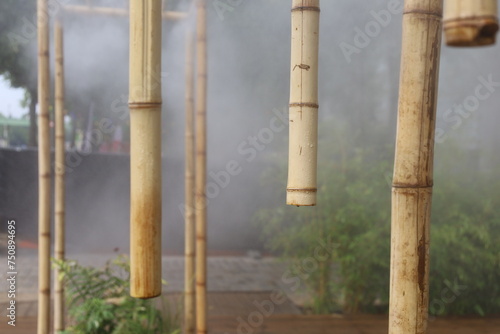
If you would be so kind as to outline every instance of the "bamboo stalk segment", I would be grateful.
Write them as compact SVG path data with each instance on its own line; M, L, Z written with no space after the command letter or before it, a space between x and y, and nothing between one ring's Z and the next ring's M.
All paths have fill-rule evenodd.
M291 47L290 93L289 116L289 163L287 193L287 205L308 206L316 205L317 156L318 110L318 56L319 34L319 0L292 0Z
M64 115L64 70L63 47L63 28L60 21L56 21L55 28L55 167L55 243L54 256L56 260L65 260L65 138ZM56 267L54 274L55 278L54 283L54 288L55 292L54 299L54 329L56 333L65 329L65 319L64 286L64 282L59 279L59 271Z
M431 201L433 181L434 137L442 25L442 0L407 0L404 6L398 120L394 174L392 190L391 261L389 327L389 334L410 333L426 333L427 323L429 289L429 234Z
M39 193L38 204L38 299L38 311L37 334L49 334L50 322L50 255L51 239L50 235L51 185L51 170L49 112L48 108L49 104L50 85L49 62L49 26L48 5L47 0L37 0L38 46L38 96L39 106L38 125L39 129L38 134L38 164L39 182L38 189Z
M495 44L496 35L499 28L497 6L497 0L446 0L444 12L444 28L447 45L468 47L475 46L483 46Z
M195 153L194 132L194 51L194 41L192 31L188 31L186 38L186 66L185 70L186 74L185 108L186 116L185 123L185 152L186 156L185 175L185 285L184 308L184 333L189 334L194 334L196 329L195 270L195 212L194 208L195 196L195 170L194 157Z
M161 203L162 196L161 187L161 87L160 69L161 65L161 2L154 0L130 1L130 59L129 100L131 131L131 152L130 156L131 180L131 256L131 296L139 298L152 298L161 294Z
M98 7L78 5L65 5L64 10L69 13L81 14L92 15L97 15L120 16L129 16L129 11L124 8ZM179 20L183 19L187 17L187 13L182 12L168 11L162 11L161 13L162 19L171 20Z
M206 183L206 165L207 161L206 124L207 66L206 5L206 0L197 0L197 26L196 30L197 38L197 51L196 112L196 161L195 165L196 171L195 182L196 234L196 329L198 334L205 334L208 332L207 325L207 291L206 287L207 271L207 256L206 251L207 247L206 243L207 239L207 206L205 189Z

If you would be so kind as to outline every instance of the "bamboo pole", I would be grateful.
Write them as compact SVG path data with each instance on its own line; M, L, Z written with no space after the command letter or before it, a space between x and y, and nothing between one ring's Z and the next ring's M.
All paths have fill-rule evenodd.
M197 60L196 115L196 161L195 165L196 171L195 182L196 234L196 326L198 334L205 334L208 332L207 325L207 302L206 298L207 288L206 274L207 258L206 251L207 247L206 243L207 239L207 205L205 189L206 181L206 161L207 157L206 129L207 69L207 47L206 24L206 0L197 0Z
M69 13L81 14L88 15L97 15L120 16L129 16L129 11L124 8L98 7L78 5L65 5L64 10ZM179 20L184 19L188 14L183 12L167 11L161 11L162 19L171 20Z
M495 44L496 34L499 28L498 22L497 5L497 0L446 0L444 12L444 28L447 45L454 46L463 46L467 47L474 46L483 46Z
M38 93L39 109L38 124L39 128L38 135L38 163L39 181L38 190L39 194L38 205L38 217L39 221L38 232L38 311L37 334L48 334L50 326L50 246L51 248L50 236L51 178L49 112L48 110L50 89L49 58L49 26L48 5L47 0L37 0L38 47Z
M131 296L139 298L152 298L161 294L161 201L162 197L161 186L161 80L160 76L161 60L161 3L156 0L145 0L143 1L130 1L130 38L129 103L131 123L131 230L131 268Z
M292 0L291 47L290 92L289 117L289 163L287 193L287 205L308 206L316 205L317 154L318 112L318 55L319 33L319 0Z
M63 28L61 22L57 20L55 26L55 167L55 250L55 259L61 261L65 260L65 138L64 115L64 79ZM54 330L57 334L65 329L64 296L64 284L63 280L59 279L59 270L56 268L54 272L55 279L54 286L55 293L54 298Z
M434 138L440 52L442 29L442 0L407 0L404 7L398 119L394 173L392 192L391 259L389 324L389 334L426 333L429 295L429 240L430 214L433 178Z
M194 89L194 60L193 53L194 43L192 31L188 31L186 38L186 87L185 98L186 108L185 141L186 160L185 173L185 274L184 319L184 333L189 334L194 334L196 329L195 296L195 213L194 209L195 181L194 175L195 171L194 158L195 151L194 140L194 99L193 95Z

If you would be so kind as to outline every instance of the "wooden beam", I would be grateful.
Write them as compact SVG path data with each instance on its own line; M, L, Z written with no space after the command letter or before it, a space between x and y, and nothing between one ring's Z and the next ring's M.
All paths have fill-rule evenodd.
M71 14L95 15L116 16L120 16L127 17L129 14L129 10L125 8L99 7L88 6L78 5L64 5L64 11ZM167 20L181 20L187 17L187 13L183 12L167 11L162 11L162 19Z

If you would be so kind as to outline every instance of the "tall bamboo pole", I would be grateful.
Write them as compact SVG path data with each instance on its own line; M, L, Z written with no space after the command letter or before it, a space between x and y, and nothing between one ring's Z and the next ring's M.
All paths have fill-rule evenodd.
M184 333L189 334L194 334L196 329L195 296L195 212L194 208L195 194L195 172L194 157L195 153L194 136L194 68L194 44L192 31L188 31L186 38L186 75L185 110L186 114L185 135L186 166L185 167L185 274L184 319Z
M207 234L207 206L205 189L206 181L206 154L207 150L206 135L206 113L207 77L207 47L206 24L206 0L197 0L197 60L196 115L196 166L195 187L196 227L196 326L198 334L206 334L208 330L207 327L207 302L206 298L207 290L206 270L207 262L206 248Z
M392 192L391 261L390 290L389 334L426 333L427 322L429 291L429 234L431 201L433 180L434 137L442 25L442 0L406 0L404 8L398 118L394 174Z
M55 259L61 261L65 259L65 138L64 115L64 79L63 28L61 22L57 20L55 26L55 167L55 250ZM59 271L56 267L54 274L55 278L54 287L55 292L54 299L54 331L57 333L64 330L65 326L64 299L64 282L59 279Z
M482 46L495 44L496 34L499 28L497 10L497 0L446 0L444 12L444 28L447 45L454 46Z
M37 0L38 45L38 93L39 109L38 124L39 128L38 135L38 164L39 180L38 217L39 221L38 232L38 311L37 334L48 334L50 326L50 225L51 192L50 185L51 178L50 145L49 113L48 109L49 103L50 85L49 62L49 26L48 5L47 0Z
M161 62L161 3L156 0L145 0L143 1L130 1L130 58L129 103L131 123L131 227L130 231L131 235L131 296L141 298L152 298L161 294L161 185L161 106L162 102L160 74Z
M289 119L289 163L287 193L287 205L308 206L316 205L317 154L318 112L318 55L319 33L319 0L293 0L292 2L290 90Z

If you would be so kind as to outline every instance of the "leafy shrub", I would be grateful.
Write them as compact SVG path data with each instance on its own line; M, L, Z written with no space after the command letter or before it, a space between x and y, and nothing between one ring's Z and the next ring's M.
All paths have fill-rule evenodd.
M60 334L118 334L163 333L176 334L180 332L177 314L171 313L169 308L165 308L166 312L162 314L155 305L155 300L146 300L130 297L129 290L129 279L130 271L128 259L124 257L120 257L109 263L102 269L81 266L75 261L53 261L62 274L59 278L64 280L69 312L73 325Z
M269 195L269 207L258 212L256 218L262 228L263 235L270 250L292 261L292 268L297 268L297 263L311 256L315 246L320 242L335 245L335 250L327 261L327 266L338 265L338 273L332 277L330 271L317 270L302 278L308 289L314 296L312 309L319 313L330 312L341 307L346 312L387 312L389 302L391 178L393 158L391 154L392 148L368 144L366 149L354 148L347 154L342 142L335 142L341 149L334 149L330 146L319 156L328 156L334 159L319 161L318 206L311 208L297 208L284 205L284 196L286 169L283 163L278 163L263 176ZM467 152L473 156L459 163L454 159L463 154L464 149L450 141L446 145L442 144L437 154L431 224L430 275L430 313L436 315L491 314L500 313L500 201L500 169L488 164L479 165L478 151ZM328 292L318 289L327 280Z

